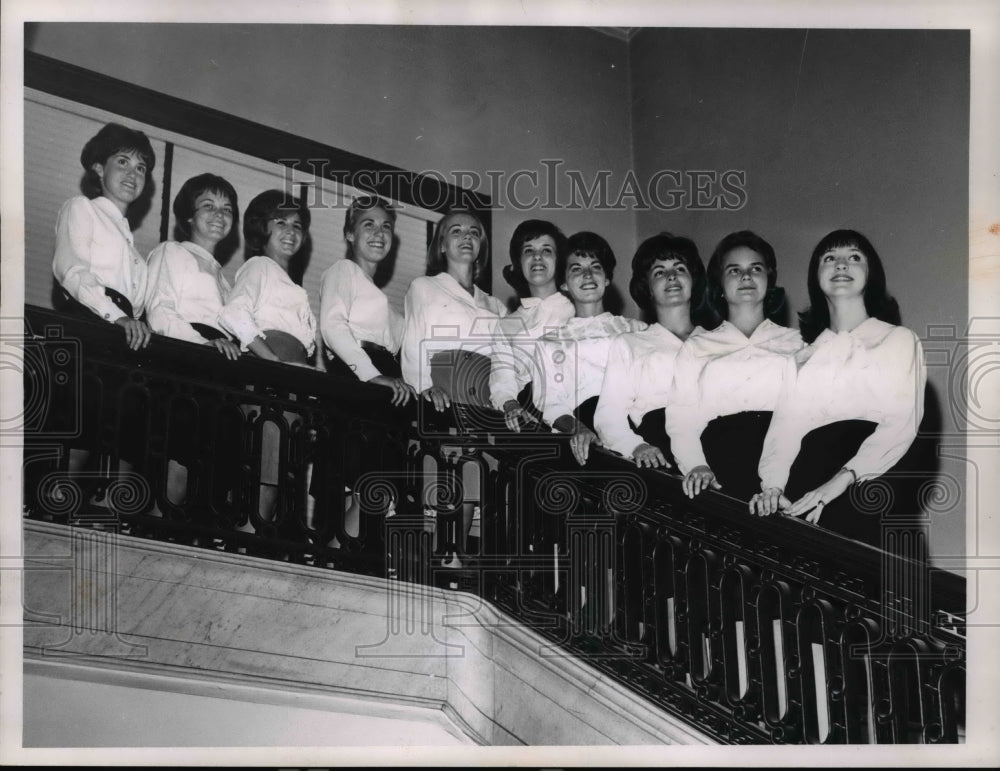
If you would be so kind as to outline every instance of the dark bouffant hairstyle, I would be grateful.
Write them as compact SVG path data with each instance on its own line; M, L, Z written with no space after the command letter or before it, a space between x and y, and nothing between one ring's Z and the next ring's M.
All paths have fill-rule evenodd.
M707 266L707 279L706 296L708 303L720 321L728 319L728 304L724 295L722 284L723 258L730 252L739 247L746 247L763 257L767 276L767 291L765 295L763 309L765 317L776 322L785 309L785 294L783 289L777 286L777 269L774 248L765 240L748 229L726 235L716 247Z
M809 263L807 283L810 307L799 313L800 333L807 344L813 342L830 324L830 314L826 297L820 288L818 278L819 259L829 250L840 247L853 247L865 255L868 265L868 276L863 295L866 310L869 316L894 325L900 325L900 313L897 301L888 293L884 268L880 256L867 238L856 230L838 229L823 237L814 249Z
M475 211L463 208L454 208L449 210L436 226L427 254L427 261L426 276L433 276L447 271L447 259L441 250L446 228L450 220L459 215L466 215L472 217L478 224L482 233L482 237L480 249L475 261L473 271L473 281L477 283L487 268L489 257L489 246L486 231L481 219Z
M87 197L95 198L101 195L103 191L100 177L93 168L94 164L104 165L111 156L121 152L135 152L146 164L148 177L155 167L156 157L148 138L142 131L132 129L117 123L110 123L103 127L85 145L81 153L80 160L85 172L81 187Z
M175 216L175 235L182 239L189 239L191 235L191 228L189 220L194 216L197 198L207 192L223 196L228 199L233 211L233 222L231 231L223 241L226 242L237 239L239 218L239 210L237 193L231 184L222 177L209 173L205 173L189 179L182 185L173 202L173 212Z
M629 292L639 307L648 312L653 312L653 301L649 292L648 277L649 270L656 261L676 259L683 263L692 277L691 316L693 320L704 304L706 281L705 268L695 243L688 238L674 235L668 232L662 232L643 241L638 248L632 261L632 276L629 286Z
M581 231L568 237L565 251L557 261L556 280L558 285L565 283L567 263L570 256L579 254L596 258L604 269L608 281L612 281L616 260L614 253L607 241L598 234L588 231Z
M522 249L526 243L543 236L548 236L552 238L555 244L555 253L557 265L561 255L566 251L567 239L560 229L551 222L535 219L531 219L520 223L515 230L510 240L509 253L511 264L504 267L502 272L505 279L521 298L529 294L529 286L526 278L523 273L521 262Z
M269 235L268 225L270 220L282 214L298 214L302 225L304 237L302 249L307 245L311 216L308 207L303 201L281 190L273 189L261 193L252 200L245 211L243 230L245 246L244 253L247 258L264 254Z

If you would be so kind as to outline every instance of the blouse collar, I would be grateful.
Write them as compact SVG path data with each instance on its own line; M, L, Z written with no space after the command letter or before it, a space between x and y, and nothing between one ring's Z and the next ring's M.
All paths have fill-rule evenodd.
M113 202L104 196L100 196L92 200L93 205L109 216L114 222L128 242L130 246L134 245L133 235L127 219Z
M213 269L217 269L221 268L214 255L199 245L191 241L186 240L180 244L195 257L210 264Z
M765 319L754 331L749 338L733 324L725 320L716 329L706 332L698 326L688 339L692 353L697 356L714 357L749 348L760 348L769 352L790 355L801 349L803 344L798 330L782 326Z
M666 340L675 341L681 345L684 341L671 331L657 322L649 324L646 331L649 334ZM695 327L689 335L688 338L695 334L695 330L700 329L699 327Z
M481 305L481 299L487 295L475 284L473 284L473 294L471 294L450 274L445 270L433 277L448 285L451 291L466 300L472 304Z
M94 204L99 207L114 218L114 219L127 221L127 220L118 207L109 199L102 195L94 199L92 199Z
M824 329L817 337L813 344L815 346L842 337L855 339L868 344L880 342L895 326L874 317L869 317L851 331L835 332L829 328Z

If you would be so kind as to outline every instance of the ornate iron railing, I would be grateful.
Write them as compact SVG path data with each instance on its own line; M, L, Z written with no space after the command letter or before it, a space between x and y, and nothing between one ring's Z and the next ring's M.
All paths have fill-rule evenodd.
M460 408L439 416L426 404L392 409L384 389L317 372L250 359L230 363L211 349L155 336L144 352L126 351L121 331L107 324L28 307L24 345L24 504L26 516L77 525L109 527L137 535L476 592L553 642L549 654L581 657L679 718L727 743L928 743L961 741L964 734L964 581L928 565L926 524L920 516L894 516L883 529L883 551L796 521L751 518L744 504L712 491L689 501L674 475L639 468L599 450L583 470L570 458L564 438L544 433L509 434L496 413ZM187 469L182 498L175 491L179 459ZM878 509L884 500L858 501Z

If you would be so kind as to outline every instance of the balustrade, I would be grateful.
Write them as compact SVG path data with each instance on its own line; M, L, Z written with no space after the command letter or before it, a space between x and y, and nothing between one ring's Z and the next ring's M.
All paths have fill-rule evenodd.
M98 526L136 535L475 592L551 640L551 655L575 655L628 685L657 706L728 743L929 743L961 741L964 734L964 581L928 565L925 526L917 511L885 525L881 551L797 520L750 518L743 503L711 490L689 501L671 473L643 469L597 449L584 469L573 461L564 438L540 432L510 434L497 413L458 407L439 416L427 403L391 408L384 389L317 372L244 357L234 364L210 349L156 336L144 352L127 352L119 329L29 306L24 345L24 514L73 525ZM183 498L170 491L181 460L186 470ZM72 448L89 451L88 466L71 467ZM471 512L478 512L472 537L465 536Z

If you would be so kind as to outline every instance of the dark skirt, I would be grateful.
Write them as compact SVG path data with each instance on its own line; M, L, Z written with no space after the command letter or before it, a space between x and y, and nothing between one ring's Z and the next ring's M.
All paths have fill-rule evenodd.
M701 435L701 441L707 464L714 473L723 493L746 501L761 490L758 467L765 439L772 415L771 411L748 411L719 417L711 421Z
M393 378L402 378L398 357L382 346L368 341L362 341L361 346L381 375ZM327 369L328 373L357 380L357 373L341 359L331 354L327 359Z
M671 451L671 444L665 428L665 408L659 408L646 412L637 427L629 417L629 423L632 428L645 442L658 448L663 452L665 458L672 465L676 465Z
M146 446L145 423L147 405L131 390L124 391L117 400L118 422L116 429L117 440L116 445L119 457L133 465L139 465L144 455ZM90 451L96 450L98 445L99 417L103 414L100 391L93 388L90 380L85 377L81 387L81 413L80 417L81 433L74 445ZM59 311L76 317L103 320L101 316L75 299L61 286L56 285L53 297L55 307ZM125 296L113 289L105 287L103 292L129 319L134 319L134 310L132 304ZM103 398L117 398L109 394Z
M231 339L226 333L221 330L206 324L192 322L191 324L192 328L207 340L212 341L219 339Z
M588 429L595 432L594 425L594 418L597 404L599 399L599 394L585 400L576 407L573 411L573 415L576 419L585 424Z
M489 382L491 366L491 359L484 355L459 349L442 351L434 354L431 359L431 377L432 385L444 390L453 401L474 406L492 408Z
M188 468L198 458L199 431L204 429L205 420L199 413L198 407L188 400L177 400L172 404L169 415L167 450L167 456ZM232 338L220 329L207 324L191 322L192 328L209 341Z
M857 452L860 446L876 429L877 423L864 420L845 420L822 426L811 431L804 437L798 454L790 470L785 495L792 502L830 480ZM865 502L893 499L879 494L866 495L865 488L869 483L861 482L824 506L819 522L820 526L856 540L880 547L882 515L887 514L877 506L855 505L854 501Z
M168 416L167 445L167 457L176 461L182 465L189 466L197 458L198 450L198 434L203 422L200 416L197 405L188 400L179 399L171 404Z
M546 432L550 429L545 425L541 411L535 405L533 395L533 384L530 380L517 396L517 400L522 408L530 415L534 418L534 422L521 427L521 431L533 431Z

